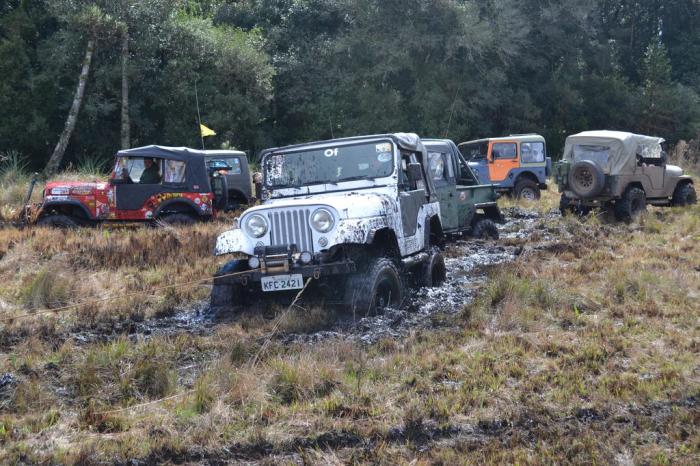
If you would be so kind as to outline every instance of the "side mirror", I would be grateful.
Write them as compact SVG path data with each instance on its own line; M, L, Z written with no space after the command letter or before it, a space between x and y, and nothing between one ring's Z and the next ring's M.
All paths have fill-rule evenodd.
M422 181L422 166L418 163L409 163L407 167L407 174L410 187L411 190L417 190L419 182Z

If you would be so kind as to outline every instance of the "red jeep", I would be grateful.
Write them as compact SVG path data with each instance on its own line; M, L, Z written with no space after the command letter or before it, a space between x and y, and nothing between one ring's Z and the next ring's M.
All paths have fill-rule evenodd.
M161 221L172 224L191 224L199 220L209 220L227 205L227 194L226 177L221 175L220 170L208 170L203 151L190 149L153 146L119 151L116 155L114 168L108 182L64 182L58 181L47 183L44 190L42 203L34 207L32 217L38 225L69 227L98 224L104 222L150 222Z

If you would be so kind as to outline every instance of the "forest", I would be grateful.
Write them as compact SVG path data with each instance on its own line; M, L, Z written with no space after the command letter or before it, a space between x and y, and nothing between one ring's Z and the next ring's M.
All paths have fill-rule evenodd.
M538 132L547 138L551 155L556 158L567 135L587 129L618 129L658 135L672 142L697 139L700 131L700 7L698 0L148 0L1 0L0 5L0 107L4 116L0 131L0 154L22 158L39 170L47 164L67 126L74 125L64 141L63 166L88 159L106 161L120 148L154 144L200 147L197 97L203 123L218 133L205 141L208 148L236 147L252 156L265 147L350 135L399 131L463 140L512 133ZM77 84L83 84L84 94L78 98Z

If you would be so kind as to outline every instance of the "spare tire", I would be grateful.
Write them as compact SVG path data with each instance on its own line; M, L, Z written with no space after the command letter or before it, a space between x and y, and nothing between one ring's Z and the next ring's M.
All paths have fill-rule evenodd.
M584 160L575 163L571 168L568 178L569 188L579 197L583 199L593 198L601 192L605 183L605 177L603 171L595 162L588 160Z

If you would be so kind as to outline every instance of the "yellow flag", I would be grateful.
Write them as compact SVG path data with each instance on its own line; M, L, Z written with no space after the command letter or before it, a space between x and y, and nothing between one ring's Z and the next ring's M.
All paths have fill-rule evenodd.
M203 137L213 136L216 135L216 132L211 129L200 123L200 129L202 138Z

